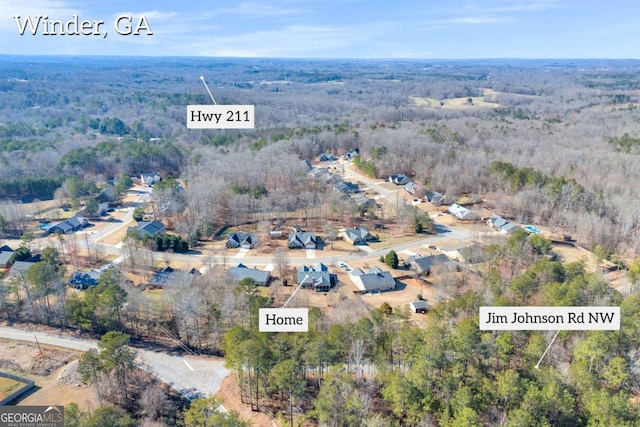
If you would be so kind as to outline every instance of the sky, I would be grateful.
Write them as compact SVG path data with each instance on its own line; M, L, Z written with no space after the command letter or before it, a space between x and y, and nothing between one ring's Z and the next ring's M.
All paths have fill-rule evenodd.
M193 1L145 0L140 1L20 0L3 0L0 4L0 54L41 55L45 54L68 55L187 56L234 57L458 59L493 58L640 58L640 1L636 0L334 0ZM79 30L84 20L87 35L43 34L54 20L70 22L69 31ZM138 26L138 35L126 34L128 23L134 31ZM42 16L36 28L37 16ZM98 26L92 21L104 21ZM115 22L123 16L118 27Z

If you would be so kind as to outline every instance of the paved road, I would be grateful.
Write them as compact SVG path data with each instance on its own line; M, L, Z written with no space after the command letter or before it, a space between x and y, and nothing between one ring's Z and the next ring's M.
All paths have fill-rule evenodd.
M182 395L190 399L200 396L207 396L215 393L219 390L222 380L231 373L224 366L224 361L219 358L210 358L191 356L186 357L151 351L137 349L133 349L137 355L136 361L140 367L171 386ZM35 342L37 338L38 343L52 345L82 351L87 351L92 348L97 349L97 340L79 338L51 333L7 327L0 327L0 337L23 341Z

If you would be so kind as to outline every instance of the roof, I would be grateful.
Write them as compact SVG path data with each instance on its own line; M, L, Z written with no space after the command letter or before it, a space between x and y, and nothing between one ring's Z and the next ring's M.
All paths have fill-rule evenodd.
M374 239L370 232L368 228L364 227L356 227L356 228L345 230L345 237L350 241L354 243L365 242Z
M427 272L431 270L435 266L441 264L446 264L450 262L446 255L442 254L433 255L418 257L414 257L409 261L414 264L419 271Z
M367 197L365 194L356 194L353 198L353 199L358 206L363 207L368 207L376 204L375 200Z
M0 252L13 252L13 248L12 250L9 246L5 245L1 247L0 248Z
M329 271L326 265L320 263L313 266L303 266L298 269L297 274L297 283L300 284L305 284L312 285L316 288L318 285L331 286L333 281L332 279L332 275Z
M142 221L137 224L136 229L140 232L144 234L148 234L153 236L160 233L164 233L166 229L164 225L160 222L156 220L149 222Z
M359 188L358 184L353 183L346 181L342 181L338 183L333 187L338 191L347 194L355 193L359 192Z
M8 264L10 259L13 254L13 252L5 251L0 251L0 265L4 266L4 265Z
M480 215L464 207L454 203L448 207L448 211L453 215L462 220L476 220L480 219Z
M305 246L311 243L316 245L317 239L315 234L306 232L297 232L295 233L290 233L288 238L289 246L293 245L296 246Z
M100 271L93 270L88 272L75 271L72 275L71 279L70 279L69 283L75 285L80 285L85 288L89 286L96 286L101 275Z
M482 257L482 248L477 244L471 244L463 242L453 245L449 245L442 248L442 251L450 253L452 252L456 252L467 262L474 262L478 260Z
M154 272L149 280L149 284L158 286L173 285L190 285L195 275L198 274L197 270L193 269L186 271L175 269L167 265L164 269Z
M225 275L225 279L232 282L239 282L246 278L250 278L257 282L259 285L266 286L270 279L270 272L268 271L258 270L256 267L250 268L240 263L237 267L232 267L228 269Z
M509 222L503 218L499 216L492 216L489 220L489 221L493 227L497 228L501 228L502 227Z
M427 309L427 301L423 300L418 300L410 303L410 306L414 309Z
M396 284L395 280L389 271L383 271L374 266L370 269L368 273L353 275L354 271L351 278L355 285L361 290L367 292L390 289L395 288Z
M257 240L255 235L251 233L237 232L233 232L228 235L227 240L227 246L231 246L235 247L239 246L248 245L252 247L256 244Z
M9 272L9 276L19 276L19 277L23 276L26 271L27 270L36 263L40 261L40 255L36 255L24 261L16 261Z
M413 181L409 181L404 187L406 191L410 192L414 192L420 188L420 186L414 182Z
M320 161L332 161L336 160L336 157L331 153L322 153L319 158Z

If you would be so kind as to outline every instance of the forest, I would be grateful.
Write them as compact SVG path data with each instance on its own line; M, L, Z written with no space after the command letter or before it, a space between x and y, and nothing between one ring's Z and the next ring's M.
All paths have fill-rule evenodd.
M640 168L637 161L640 144L640 60L480 60L474 61L326 60L0 56L0 238L19 237L26 231L19 204L36 200L68 199L77 204L109 188L108 182L157 171L164 180L152 193L158 219L171 221L182 250L212 236L220 227L257 223L295 212L313 212L318 223L350 217L358 208L309 175L304 162L326 152L340 156L358 147L355 163L364 174L381 179L401 172L426 188L454 199L465 196L511 220L544 225L570 235L584 247L597 249L628 269L631 281L638 283L640 239ZM639 426L638 294L622 295L579 262L564 263L549 256L547 242L517 234L486 249L490 274L455 283L455 298L432 307L426 328L416 326L405 311L386 306L354 319L352 307L338 307L343 317L336 322L312 310L313 331L306 334L264 334L256 331L255 310L271 303L249 283L234 287L223 281L224 272L215 266L189 286L174 288L158 304L113 270L81 298L66 295L65 269L56 248L47 248L42 262L13 287L22 287L25 300L15 301L8 296L16 290L0 285L0 320L25 321L81 330L105 339L105 349L126 342L157 342L164 327L197 352L222 355L237 375L243 398L254 409L273 413L285 425L352 426ZM623 323L620 332L562 332L539 370L534 367L553 333L527 332L483 332L478 329L478 306L492 305L621 305ZM142 418L165 424L199 425L197 411L207 411L205 403L192 404L193 412L180 415L180 405L163 414L150 399L146 408L132 388L146 381L128 373L130 360L115 362L95 353L85 359L85 380L112 391L125 390L118 414L131 425ZM200 77L205 76L219 104L255 104L255 130L187 130L186 105L211 103ZM72 408L79 425L91 425L90 416ZM117 183L110 200L116 202L123 189ZM224 425L245 425L230 415Z

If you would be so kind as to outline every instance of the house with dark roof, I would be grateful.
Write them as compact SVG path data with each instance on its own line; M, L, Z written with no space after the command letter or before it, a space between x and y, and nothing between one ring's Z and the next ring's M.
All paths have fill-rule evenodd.
M420 274L428 275L434 267L442 265L446 266L452 264L448 257L443 254L434 255L422 256L423 255L411 256L405 261L410 264L411 268Z
M90 286L94 286L98 285L98 280L100 277L102 272L98 270L92 270L88 272L74 271L69 282L70 285L75 288L81 290L89 288Z
M291 249L317 249L318 244L318 240L315 234L306 232L295 232L289 234L288 241L288 247Z
M358 290L367 293L388 291L396 289L396 282L389 271L383 271L375 266L366 273L359 269L354 269L350 274L351 279Z
M0 268L7 268L10 266L9 261L14 251L9 247L5 245L5 246L0 247Z
M127 229L127 233L136 233L141 239L147 236L154 237L157 235L164 235L166 232L166 228L160 221L154 220L150 222L141 221L134 227L130 227Z
M354 228L345 230L344 234L345 240L346 240L355 245L359 245L366 244L367 242L376 240L376 238L372 235L367 227L356 227Z
M259 286L267 286L271 278L270 271L259 270L255 267L249 268L243 264L240 264L236 267L232 267L227 270L225 276L226 281L233 283L238 283L246 278L250 278L254 280Z
M251 249L255 247L258 243L257 236L251 233L237 232L233 232L228 235L226 245L227 248L232 248Z
M432 204L435 206L440 206L445 204L446 202L446 196L440 193L436 192L429 192L431 193L427 193L427 200Z
M327 266L321 263L311 266L302 266L297 271L297 283L304 288L312 288L318 292L328 292L335 284L336 280L336 276L330 273Z
M354 194L359 192L360 190L358 184L346 181L341 181L334 185L335 190L344 194Z
M69 234L79 230L86 226L88 224L88 220L84 217L76 215L76 216L54 224L46 230L46 234Z
M394 174L389 176L389 182L393 183L397 185L406 185L410 181L408 177L406 175L402 174Z
M337 160L335 156L331 153L323 153L319 156L319 160L320 162L333 161Z
M464 221L474 221L482 219L479 214L468 209L458 204L454 203L448 207L448 212L457 218Z

